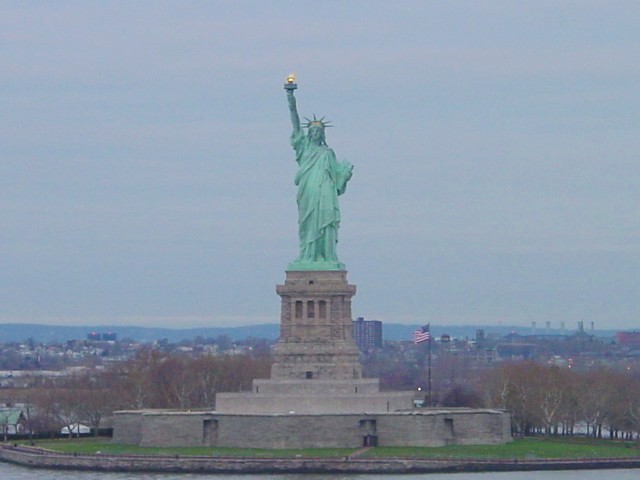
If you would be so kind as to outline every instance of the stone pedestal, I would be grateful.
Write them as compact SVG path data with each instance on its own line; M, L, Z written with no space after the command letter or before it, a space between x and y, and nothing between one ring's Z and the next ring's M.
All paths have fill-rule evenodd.
M413 392L379 392L379 379L363 379L358 350L352 335L351 298L355 295L356 287L348 283L345 270L321 271L293 271L287 271L284 284L275 288L281 299L281 327L280 338L274 349L275 362L272 367L271 379L257 379L253 381L252 392L240 393L219 393L216 397L216 410L223 413L282 414L319 414L369 412L392 412L402 410L410 410L413 406Z
M271 374L271 380L338 380L361 379L362 373L359 358L359 351L353 339L352 332L351 298L355 295L356 287L347 282L346 271L287 271L284 285L277 285L276 290L281 299L281 327L280 338L274 350L275 360Z
M348 284L345 271L287 271L285 284L276 286L282 300L280 340L275 348L275 361L270 379L254 379L251 392L217 393L215 411L115 411L114 442L157 447L180 446L210 446L244 448L354 448L376 444L380 446L440 446L452 444L495 444L510 441L510 415L505 412L488 410L449 409L443 411L413 408L413 392L380 392L378 379L361 378L358 350L352 338L351 299L355 293L355 286Z

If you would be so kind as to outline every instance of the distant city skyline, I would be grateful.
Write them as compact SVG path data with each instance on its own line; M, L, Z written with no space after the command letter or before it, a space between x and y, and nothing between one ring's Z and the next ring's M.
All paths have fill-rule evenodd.
M289 144L290 126L283 84L288 73L297 73L299 114L325 116L336 126L327 132L327 144L356 167L340 206L342 215L338 253L358 291L353 300L353 316L405 324L546 326L595 322L597 329L631 329L640 326L640 187L639 4L628 2L561 1L301 2L150 1L113 3L60 1L0 3L0 101L0 321L65 325L134 325L184 328L278 323L280 303L274 289L298 251L293 152Z

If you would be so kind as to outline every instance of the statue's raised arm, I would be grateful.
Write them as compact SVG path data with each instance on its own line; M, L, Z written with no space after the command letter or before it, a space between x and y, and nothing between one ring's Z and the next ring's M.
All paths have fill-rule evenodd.
M295 75L292 74L287 77L287 82L284 87L287 93L287 98L290 112L290 116L294 135L299 132L301 127L300 122L299 116L297 111L296 100L294 94L294 90L298 87L295 83Z

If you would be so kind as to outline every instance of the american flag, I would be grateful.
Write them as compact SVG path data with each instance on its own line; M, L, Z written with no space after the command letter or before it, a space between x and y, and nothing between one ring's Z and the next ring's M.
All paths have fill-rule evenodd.
M428 324L414 331L413 336L413 340L415 344L417 344L425 342L430 340L430 325Z

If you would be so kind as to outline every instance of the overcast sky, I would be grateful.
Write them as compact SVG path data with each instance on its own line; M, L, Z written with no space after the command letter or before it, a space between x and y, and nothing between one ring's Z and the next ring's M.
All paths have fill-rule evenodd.
M326 116L336 127L327 131L327 141L339 157L355 165L354 175L341 202L342 222L338 252L357 288L352 315L396 323L553 325L595 322L596 328L640 328L640 162L640 2L634 1L278 1L18 1L0 2L0 321L60 324L130 324L154 326L230 326L279 321L279 300L274 289L298 251L294 177L296 166L289 142L290 124L283 84L287 73L297 73L300 114Z

